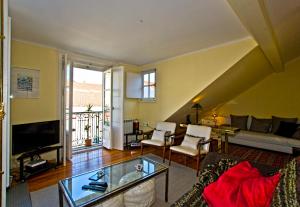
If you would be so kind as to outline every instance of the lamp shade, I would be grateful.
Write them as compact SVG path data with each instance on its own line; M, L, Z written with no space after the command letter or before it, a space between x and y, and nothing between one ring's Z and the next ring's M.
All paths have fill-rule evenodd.
M199 103L195 103L192 107L192 108L201 109L202 107Z

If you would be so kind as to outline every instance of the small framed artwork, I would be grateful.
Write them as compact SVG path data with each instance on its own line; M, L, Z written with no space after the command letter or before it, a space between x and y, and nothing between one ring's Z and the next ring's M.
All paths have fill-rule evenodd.
M14 98L39 98L39 92L40 82L39 84L40 78L40 71L35 69L30 69L14 67L13 69L12 67L12 93Z

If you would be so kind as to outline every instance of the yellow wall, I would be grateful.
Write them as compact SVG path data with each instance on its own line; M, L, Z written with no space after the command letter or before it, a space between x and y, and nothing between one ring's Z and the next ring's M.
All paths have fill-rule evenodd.
M40 70L40 98L32 99L17 98L13 98L11 102L11 124L17 124L50 120L59 119L58 108L58 51L54 49L46 48L14 40L12 43L12 67L19 67L23 68L36 69Z
M241 41L221 46L174 58L156 63L143 66L142 69L148 69L157 68L157 99L154 103L148 102L140 102L139 107L139 117L142 121L146 121L153 126L158 121L165 120L173 113L185 104L193 97L205 88L234 64L247 53L257 45L252 39L247 39Z
M58 108L59 104L58 93L59 82L58 57L58 51L54 49L48 48L13 40L12 43L12 68L17 67L40 70L40 97L35 99L15 98L11 99L11 125L49 120L55 120L60 118ZM47 159L55 159L55 152L43 154L43 157L47 157ZM12 156L11 164L13 168L19 166L16 160L16 156Z
M140 67L132 65L126 64L122 64L124 67L125 72L124 77L125 81L124 82L124 118L125 120L130 119L136 119L139 117L138 112L139 112L138 109L139 103L137 99L134 99L126 98L126 72L130 72L139 73L140 71Z
M59 75L58 50L53 49L13 40L12 43L12 66L15 67L31 68L40 70L40 98L36 99L20 99L18 98L12 99L11 119L13 124L17 124L41 121L48 120L59 119L58 100ZM124 103L124 115L125 119L133 119L138 117L138 101L134 99L129 99L125 98ZM136 66L126 64L122 64L126 71L137 72L141 69Z
M289 63L286 67L285 71L280 73L274 73L270 75L263 80L252 87L232 100L227 103L219 109L219 113L226 116L230 114L244 114L253 115L257 117L270 117L273 115L285 117L296 117L300 118L300 95L299 91L300 87L300 59L296 60L296 61Z

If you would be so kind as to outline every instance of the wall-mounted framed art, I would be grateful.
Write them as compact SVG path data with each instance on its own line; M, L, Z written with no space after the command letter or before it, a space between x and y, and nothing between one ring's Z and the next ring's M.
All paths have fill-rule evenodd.
M39 84L40 78L40 70L34 69L30 69L17 67L13 67L12 70L12 94L14 98L39 98L40 92L40 82Z

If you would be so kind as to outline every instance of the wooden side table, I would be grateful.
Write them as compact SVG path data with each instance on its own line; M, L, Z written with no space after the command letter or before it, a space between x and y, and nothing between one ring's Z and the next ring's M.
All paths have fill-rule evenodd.
M141 130L136 130L136 131L124 134L125 136L125 147L126 149L130 149L130 144L128 142L128 136L130 136L135 135L136 141L137 143L138 141L138 137L139 135L143 135L143 131Z
M241 131L240 130L239 128L233 127L224 126L220 126L220 128L223 135L224 133L224 153L227 154L228 154L228 137L231 136L235 136L237 132Z

